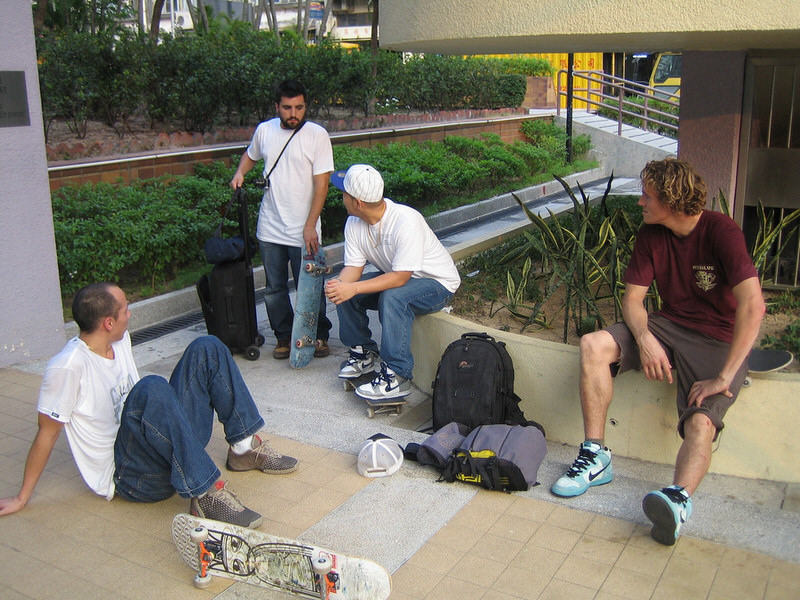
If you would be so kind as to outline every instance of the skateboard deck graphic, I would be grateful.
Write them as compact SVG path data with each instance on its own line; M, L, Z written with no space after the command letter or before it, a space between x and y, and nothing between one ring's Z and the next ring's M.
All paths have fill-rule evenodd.
M270 589L285 591L307 598L335 600L385 600L391 592L391 576L383 567L369 560L350 557L294 540L281 538L255 530L179 513L173 520L172 531L173 540L184 561L197 571L195 585L203 588L210 584L213 575Z
M324 277L332 269L326 264L324 252L321 248L316 255L304 255L297 284L297 295L292 332L292 344L290 350L290 365L294 368L303 368L309 364L313 356L315 349L319 309Z

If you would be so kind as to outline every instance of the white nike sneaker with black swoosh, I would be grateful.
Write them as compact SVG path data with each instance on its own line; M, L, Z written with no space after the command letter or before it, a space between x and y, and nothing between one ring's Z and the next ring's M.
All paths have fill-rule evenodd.
M362 385L355 389L355 393L359 396L366 399L378 401L395 399L407 396L411 393L411 385L409 380L396 374L385 362L381 362L381 370L371 382Z
M688 519L692 512L692 500L682 487L672 485L649 493L644 497L642 505L644 513L653 524L651 531L651 537L656 541L665 545L674 545L678 538L682 526Z
M613 479L612 459L610 450L590 441L586 441L580 446L578 456L565 475L556 481L550 489L553 494L563 497L573 497L583 494L591 487L608 483Z

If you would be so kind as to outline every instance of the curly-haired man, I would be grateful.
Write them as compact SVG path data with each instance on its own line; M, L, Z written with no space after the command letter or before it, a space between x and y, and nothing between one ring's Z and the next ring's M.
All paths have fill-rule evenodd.
M605 422L613 393L613 378L620 372L640 368L648 379L673 382L673 368L676 372L677 389L678 431L683 441L676 460L673 485L648 493L643 500L643 511L652 522L651 537L662 544L673 545L692 508L691 497L709 468L713 443L724 426L723 417L734 401L747 373L747 357L758 334L765 307L757 273L749 256L741 229L728 216L706 209L706 185L689 163L675 159L648 162L641 174L642 194L639 203L644 217L624 279L623 321L581 338L580 392L585 438L576 461L550 489L557 496L572 497L584 493L589 487L609 483L613 478L611 452L604 445ZM648 314L644 301L653 280L662 299L662 309Z

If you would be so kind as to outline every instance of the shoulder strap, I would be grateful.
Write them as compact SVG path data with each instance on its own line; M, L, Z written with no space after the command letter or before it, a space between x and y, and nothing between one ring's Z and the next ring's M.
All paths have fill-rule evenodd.
M286 148L293 138L300 130L305 125L306 121L304 120L298 127L294 129L290 137L287 141L281 150L278 156L275 160L269 172L267 173L266 178L268 181L271 174L276 167L278 162L282 156Z

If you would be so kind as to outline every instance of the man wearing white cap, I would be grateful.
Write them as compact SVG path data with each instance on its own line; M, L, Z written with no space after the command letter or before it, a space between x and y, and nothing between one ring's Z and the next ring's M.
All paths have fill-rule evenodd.
M452 259L418 211L383 197L384 182L379 172L372 166L357 163L346 171L335 171L331 177L331 183L343 192L343 203L350 216L345 225L344 267L339 277L328 281L325 290L326 296L337 306L341 342L350 347L349 356L338 375L343 378L355 378L375 370L376 360L379 354L382 361L374 379L356 389L358 395L367 399L384 400L406 396L410 393L413 361L410 348L413 321L416 315L436 312L447 306L460 283L460 277ZM367 310L378 310L383 332L380 350L370 331ZM362 274L367 261L378 269L377 273Z

